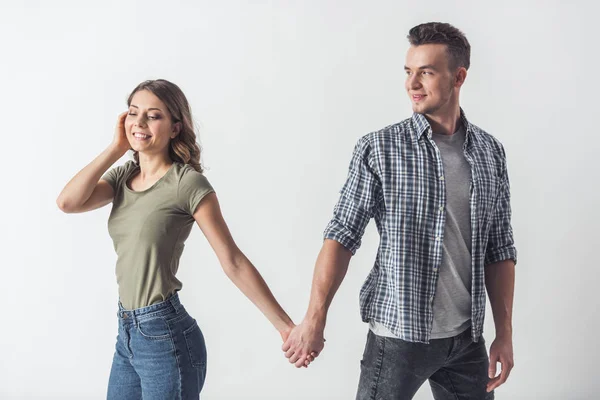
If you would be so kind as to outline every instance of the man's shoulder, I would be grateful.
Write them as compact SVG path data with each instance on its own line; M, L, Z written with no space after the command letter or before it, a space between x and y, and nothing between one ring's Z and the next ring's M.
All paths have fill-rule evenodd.
M380 144L394 140L403 140L411 135L414 129L412 118L408 118L401 121L384 127L378 130L370 132L364 135L359 139L359 143L362 143L366 145L375 145Z
M476 145L489 148L504 155L504 148L500 140L488 132L473 123L469 122L470 128L472 131L474 140Z

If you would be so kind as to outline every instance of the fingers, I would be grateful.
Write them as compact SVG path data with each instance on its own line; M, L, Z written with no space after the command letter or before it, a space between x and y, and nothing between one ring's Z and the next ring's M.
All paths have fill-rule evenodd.
M309 361L308 364L305 363L309 360L307 360L306 357L300 357L295 364L296 367L299 368L303 367L307 367L309 366L307 365L311 363Z
M490 354L489 366L488 371L488 377L493 380L496 376L497 369L498 355L494 352L491 351Z
M290 363L295 365L298 368L305 367L309 367L310 363L314 361L316 357L317 352L312 352L309 354L304 355L301 351L296 353L293 349L289 349L285 354L286 358L288 358Z
M497 388L497 383L500 377L496 377L497 367L498 356L494 349L490 349L490 356L488 372L488 376L490 380L488 381L486 391L491 392L496 386Z
M487 391L490 392L505 383L509 376L514 364L512 361L502 359L500 360L501 366L501 371L500 375L494 378L489 381L487 387ZM495 373L495 367L494 370Z
M318 341L315 343L306 343L302 338L302 336L298 336L295 331L299 327L295 327L287 337L281 348L285 356L291 364L293 364L298 368L308 367L315 359L319 355L323 345L319 345ZM319 349L318 351L314 350L311 351L311 347Z
M291 348L287 350L285 354L285 357L288 358L292 357L292 356L295 352L295 350Z
M301 357L300 353L293 353L289 358L289 362L293 364L295 364L302 359L302 360L305 359Z
M297 368L306 367L310 364L311 360L308 359L309 355L302 355L302 353L294 353L289 357L288 358L290 363L295 365Z
M496 378L490 380L487 385L486 391L489 392L493 391L495 388L499 386L499 383L500 377L496 377Z

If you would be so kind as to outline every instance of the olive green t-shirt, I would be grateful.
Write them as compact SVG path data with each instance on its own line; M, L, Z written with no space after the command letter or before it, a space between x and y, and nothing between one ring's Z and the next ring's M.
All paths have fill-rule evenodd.
M194 222L193 214L201 200L214 190L207 179L190 165L174 162L165 175L149 188L143 191L133 191L128 185L132 177L139 173L139 166L133 161L129 161L123 165L111 169L101 178L113 186L115 194L111 213L108 222L108 228L117 256L116 273L120 300L124 308L133 309L148 306L165 300L171 295L182 288L182 284L176 277L181 254Z

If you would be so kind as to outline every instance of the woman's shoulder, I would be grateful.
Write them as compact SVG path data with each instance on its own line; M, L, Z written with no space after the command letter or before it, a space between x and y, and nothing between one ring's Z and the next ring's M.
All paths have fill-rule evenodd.
M119 182L126 176L134 169L138 166L134 160L127 160L124 164L113 167L106 172L102 178L110 183L114 187L118 186Z
M124 171L129 171L138 167L138 164L133 160L129 160L120 166L123 170Z
M178 177L179 184L194 186L202 186L209 185L208 180L203 173L196 170L192 165L178 162L175 162L176 166L176 173Z
M215 191L214 189L205 176L191 165L181 163L177 163L175 172L177 173L179 179L177 192L179 201L180 201L186 211L191 215L193 215L200 201L208 194Z

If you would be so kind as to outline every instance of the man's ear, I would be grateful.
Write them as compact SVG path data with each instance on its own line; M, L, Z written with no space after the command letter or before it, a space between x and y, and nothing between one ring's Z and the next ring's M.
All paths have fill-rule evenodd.
M457 73L456 71L454 87L460 88L463 85L465 81L467 76L467 72L466 68L462 67L459 67Z

